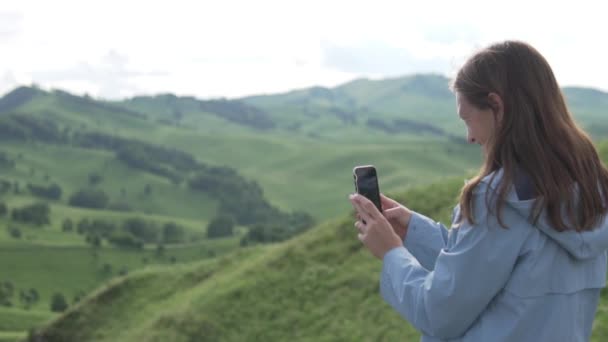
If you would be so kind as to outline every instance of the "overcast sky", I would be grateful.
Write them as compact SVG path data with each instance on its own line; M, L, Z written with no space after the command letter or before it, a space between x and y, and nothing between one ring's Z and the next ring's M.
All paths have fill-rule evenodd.
M451 76L470 54L486 44L506 39L519 39L531 43L547 58L561 84L594 87L608 92L608 39L607 8L601 1L569 1L564 5L557 1L405 1L330 1L258 1L254 0L172 1L65 1L0 0L0 96L18 85L35 83L45 89L60 88L74 93L114 99L140 94L171 93L201 97L235 97L253 94L280 92L314 85L333 86L360 77L378 78L400 76L413 73L432 72Z

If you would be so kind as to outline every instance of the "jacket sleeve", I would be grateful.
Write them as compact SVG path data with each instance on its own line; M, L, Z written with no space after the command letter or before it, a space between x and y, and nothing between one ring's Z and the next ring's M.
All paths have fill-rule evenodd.
M448 231L444 225L416 212L412 212L412 216L410 220L407 233L404 242L404 246L418 261L422 266L428 270L433 270L438 255L441 249L447 246Z
M401 247L394 248L385 254L380 281L380 292L384 299L417 329L427 335L443 339L457 338L463 335L487 306L495 295L503 288L511 273L522 245L530 231L529 226L513 219L513 212L508 218L503 208L503 221L507 226L507 230L499 225L495 216L488 212L484 193L473 196L475 226L465 221L457 228L450 229L449 244L440 251L436 259L434 270L426 269L407 248Z

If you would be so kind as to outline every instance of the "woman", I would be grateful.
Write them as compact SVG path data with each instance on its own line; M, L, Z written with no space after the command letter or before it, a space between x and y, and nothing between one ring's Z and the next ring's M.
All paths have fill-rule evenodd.
M604 197L608 190L608 171L601 163L590 139L573 121L552 71L545 59L532 47L522 42L506 41L488 47L473 55L458 72L452 86L456 96L458 113L467 126L469 142L481 144L484 152L484 163L478 175L464 185L450 230L382 195L384 213L380 213L372 203L361 195L349 196L359 219L355 224L362 242L383 264L379 289L383 298L421 333L424 341L589 341L601 289L606 282L608 238L607 204Z

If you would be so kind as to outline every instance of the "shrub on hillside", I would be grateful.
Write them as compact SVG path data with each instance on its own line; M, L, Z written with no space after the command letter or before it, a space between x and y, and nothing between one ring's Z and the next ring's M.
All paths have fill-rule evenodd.
M73 223L71 219L69 218L65 218L62 224L62 231L65 232L72 232L73 230Z
M126 248L143 249L143 242L131 234L124 232L114 232L107 238L108 242L120 248Z
M9 233L9 234L12 238L19 239L23 236L22 235L21 231L18 227L8 226L7 229Z
M40 226L50 223L49 214L50 216L50 207L45 203L36 203L20 208L14 208L12 211L11 216L13 220L22 222L29 223Z
M0 139L5 141L12 140L22 141L33 140L47 142L62 142L62 136L57 124L57 123L52 120L45 118L40 118L32 115L11 114L0 117Z
M137 217L129 218L124 221L122 227L123 231L128 233L132 235L142 241L148 243L153 243L157 241L158 235L157 227L153 223Z
M15 288L11 281L3 281L1 282L0 283L0 306L7 306L9 307L13 305L12 303L12 299L15 289Z
M244 246L253 243L269 243L283 241L301 233L307 230L314 225L315 221L308 213L300 211L296 211L288 215L286 215L274 222L270 223L263 223L252 226L247 233L241 240L241 245Z
M233 235L234 226L235 224L234 220L231 216L225 215L219 215L213 219L208 225L207 230L207 236L210 238L217 238L229 236Z
M15 161L8 156L8 154L2 151L0 151L0 168L13 169L15 168Z
M282 241L287 239L290 235L284 227L276 225L267 225L259 224L251 227L248 231L246 235L242 238L240 242L241 246L245 246L254 243L269 243Z
M69 204L73 206L87 208L98 209L102 209L106 208L109 200L107 194L103 190L97 189L82 189L71 195L69 200Z
M108 263L104 263L101 270L102 274L107 275L111 275L112 273L112 265Z
M89 184L93 186L97 185L102 182L103 178L101 175L95 172L91 172L88 176Z
M99 248L101 245L101 239L98 235L94 234L88 234L85 239L85 242L90 245L94 248Z
M62 195L62 191L61 187L57 184L54 183L48 186L32 184L28 184L27 186L31 194L35 196L53 200L59 200Z
M87 227L87 233L100 236L102 237L106 237L116 230L116 226L113 222L100 219L93 219Z
M85 218L82 218L77 224L77 233L79 234L83 234L88 232L89 231L90 223L89 219Z
M28 309L37 302L39 301L39 295L36 289L32 288L28 289L30 290L21 290L20 293L20 300L24 308Z
M51 306L50 304L51 311L56 312L62 312L66 310L68 306L67 302L64 296L60 293L54 293L51 300Z
M11 189L12 185L13 184L9 181L4 179L0 179L0 194L2 194L6 193Z
M182 226L177 224L173 222L168 222L163 225L162 232L162 241L167 244L184 242L185 238L185 230Z

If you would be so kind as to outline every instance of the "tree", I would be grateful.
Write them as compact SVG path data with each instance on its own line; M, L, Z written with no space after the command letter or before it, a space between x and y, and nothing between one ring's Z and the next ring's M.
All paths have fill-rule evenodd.
M162 231L162 241L165 243L178 243L183 241L185 236L185 231L183 227L173 222L169 222L164 224Z
M90 244L93 249L96 249L100 247L101 245L101 238L96 234L90 234L86 236L85 241L89 244Z
M14 208L11 213L11 216L13 220L27 223L31 223L39 226L51 223L49 217L50 213L50 207L45 203L36 203L20 208Z
M20 239L22 235L22 234L19 228L17 227L12 226L8 226L7 228L9 231L10 236L16 239Z
M210 238L216 238L229 236L233 235L233 231L235 223L233 217L226 215L219 215L213 219L208 225L207 230L207 236Z
M111 275L112 273L112 265L108 263L104 263L102 267L102 268L101 272L105 275Z
M62 224L62 231L65 232L72 232L73 230L73 223L71 219L69 218L65 218Z
M51 307L51 311L56 312L62 312L66 310L68 306L67 302L63 294L59 293L54 293L56 294L53 294L50 307Z
M155 253L157 257L161 257L164 256L165 250L164 244L160 243L157 246L156 251Z
M97 189L82 189L77 192L71 195L68 203L72 206L80 207L98 209L102 209L106 207L108 203L109 199L107 195L103 190Z
M62 195L62 188L58 184L54 183L48 186L32 184L28 184L27 187L29 189L30 193L36 196L48 199L55 200L59 200Z
M20 300L24 307L24 308L28 309L39 300L39 295L36 289L30 288L30 289L26 291L22 290L20 292Z
M144 194L145 196L149 196L151 194L152 188L150 184L148 183L147 183L144 188Z
M157 229L154 224L143 219L138 217L135 217L126 219L123 223L123 230L131 234L144 242L149 243L153 243L157 241Z
M8 210L7 206L4 202L0 202L0 216L4 217L7 214Z
M12 183L10 181L2 179L0 179L0 194L4 194L8 192L11 188L12 187Z
M0 305L5 306L12 306L12 299L14 292L15 289L11 281L2 281L4 282L0 282Z
M120 248L127 248L142 249L144 244L141 240L129 233L125 232L114 232L107 238L108 242Z
M79 290L73 298L73 303L75 304L82 300L86 294L84 291L80 290Z
M83 218L78 222L77 227L77 233L79 234L83 234L89 231L90 225L91 225L89 219L85 218Z
M99 174L95 172L91 172L88 176L89 184L93 186L94 186L100 183L103 179L103 177Z

